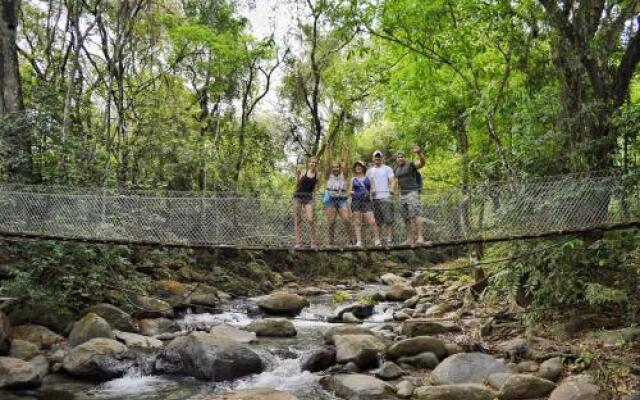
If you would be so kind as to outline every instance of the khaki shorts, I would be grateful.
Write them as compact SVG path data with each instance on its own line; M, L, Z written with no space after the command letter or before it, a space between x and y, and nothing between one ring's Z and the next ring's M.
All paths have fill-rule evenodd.
M420 197L417 191L411 191L410 193L404 194L400 196L400 209L402 217L405 221L419 217L422 213L421 206Z

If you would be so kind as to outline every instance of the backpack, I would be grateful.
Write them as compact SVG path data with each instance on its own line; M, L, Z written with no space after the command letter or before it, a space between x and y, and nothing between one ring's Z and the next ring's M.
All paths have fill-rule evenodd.
M418 193L422 193L423 183L422 177L420 173L416 170L415 174L416 176L416 181L418 188Z

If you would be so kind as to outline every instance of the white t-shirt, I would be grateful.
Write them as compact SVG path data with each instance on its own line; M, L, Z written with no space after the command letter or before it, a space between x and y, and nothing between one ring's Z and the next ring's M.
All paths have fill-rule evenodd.
M386 165L382 165L378 167L374 166L368 169L366 174L373 182L374 188L375 190L374 199L383 199L391 197L389 182L393 179L394 175L393 169Z

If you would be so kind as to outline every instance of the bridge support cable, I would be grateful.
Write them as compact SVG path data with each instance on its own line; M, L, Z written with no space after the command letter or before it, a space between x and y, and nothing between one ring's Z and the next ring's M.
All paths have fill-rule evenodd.
M294 246L292 197L280 194L243 194L220 192L184 192L122 191L98 189L0 184L0 232L1 236L82 241L100 243L156 245L176 247L228 248L254 250L290 251ZM622 229L640 226L640 171L612 171L487 183L463 188L425 189L420 199L420 217L423 221L425 244L405 244L405 224L401 217L399 199L395 199L394 243L385 247L375 247L368 227L363 223L364 249L354 247L343 224L336 222L335 245L328 246L327 221L321 202L321 196L316 196L314 218L322 251L381 251L436 247L517 240L579 234L600 230ZM307 232L303 218L302 232ZM314 251L308 247L300 250Z

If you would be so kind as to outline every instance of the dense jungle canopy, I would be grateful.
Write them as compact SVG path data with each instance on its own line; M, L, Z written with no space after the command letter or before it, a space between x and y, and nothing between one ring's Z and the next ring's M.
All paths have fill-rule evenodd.
M368 159L375 148L392 151L416 142L425 147L429 162L426 185L449 185L521 175L543 175L637 164L640 86L637 71L640 58L640 2L634 0L612 1L473 1L355 0L276 2L281 19L291 16L287 31L258 37L246 16L257 4L245 1L219 0L13 0L2 2L0 26L2 174L7 181L183 190L226 189L291 188L295 162L345 141L352 143L352 158Z

